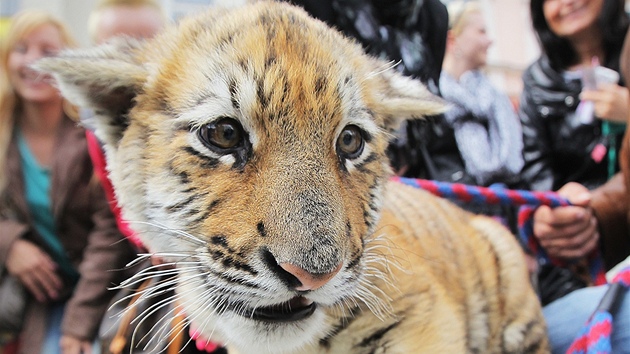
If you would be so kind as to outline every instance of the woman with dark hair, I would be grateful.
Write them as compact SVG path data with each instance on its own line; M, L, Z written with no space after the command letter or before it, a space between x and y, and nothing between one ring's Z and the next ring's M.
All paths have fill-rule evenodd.
M536 237L551 256L570 258L582 257L598 248L606 268L615 267L607 273L608 278L624 265L630 265L630 131L626 131L620 157L621 172L599 188L591 191L576 183L569 183L560 189L559 193L569 199L573 205L555 208L539 207L533 215L533 230ZM604 285L577 290L545 306L543 311L548 324L550 341L554 353L564 353L585 322L594 311L609 287ZM614 312L613 328L611 339L612 353L630 353L630 292L621 293ZM630 83L630 32L628 30L620 63L625 81ZM630 114L626 118L630 122Z
M617 224L614 234L601 227L608 224L602 217L611 218L617 214L603 211L596 197L588 192L603 184L619 170L617 153L620 149L626 121L630 115L630 94L620 76L620 56L630 20L625 12L623 0L531 0L530 5L532 23L541 45L542 56L527 69L523 76L524 84L519 113L522 125L525 163L521 178L534 190L557 190L571 201L573 206L551 210L542 206L534 212L534 237L555 265L561 263L568 265L566 269L545 265L538 282L553 353L565 353L567 349L606 291L605 286L573 290L593 283L584 275L584 266L595 252L601 252L606 269L611 268L627 255L627 236ZM617 311L612 339L614 353L628 353L629 343L627 314L630 308L627 300ZM607 200L625 202L624 197Z
M572 180L592 189L606 182L618 169L616 157L625 128L625 119L628 115L629 93L623 81L616 78L619 68L619 57L629 22L628 16L624 10L625 0L531 0L530 7L533 27L541 45L542 56L525 71L523 78L524 85L519 114L523 129L524 155L525 165L521 174L528 188L535 190L556 190ZM593 73L612 74L612 82L595 82ZM599 68L593 70L597 63L610 70Z

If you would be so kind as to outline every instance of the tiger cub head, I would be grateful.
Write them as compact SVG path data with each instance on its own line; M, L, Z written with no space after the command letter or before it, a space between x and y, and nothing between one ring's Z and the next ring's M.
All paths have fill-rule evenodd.
M95 113L82 123L94 131L105 147L110 174L122 211L149 251L177 264L179 276L177 295L193 326L209 336L255 353L260 343L280 351L291 350L311 342L326 331L330 309L342 310L350 302L377 301L378 291L369 286L369 261L379 261L365 252L378 219L384 185L391 173L386 154L387 143L404 119L438 113L443 105L417 81L401 76L390 64L365 55L361 47L300 10L284 3L263 2L232 10L216 10L186 19L147 43L119 40L97 48L69 51L40 62L37 68L53 74L64 96Z

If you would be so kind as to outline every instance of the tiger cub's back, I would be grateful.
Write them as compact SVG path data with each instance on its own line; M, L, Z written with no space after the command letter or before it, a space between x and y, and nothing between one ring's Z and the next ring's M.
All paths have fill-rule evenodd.
M548 353L545 323L538 299L530 284L523 253L514 236L504 227L490 218L469 213L449 202L419 190L391 181L387 186L382 216L375 233L376 239L371 246L390 262L380 268L383 274L390 274L394 285L387 286L385 279L381 288L385 290L399 321L381 323L377 328L386 329L391 326L391 340L400 341L401 353L462 353L467 352L490 353Z

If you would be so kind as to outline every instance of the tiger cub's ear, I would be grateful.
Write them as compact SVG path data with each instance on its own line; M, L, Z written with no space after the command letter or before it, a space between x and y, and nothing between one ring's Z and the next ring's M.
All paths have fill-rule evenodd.
M420 80L408 77L401 74L390 67L384 70L380 64L381 70L376 74L381 82L379 97L377 105L379 112L384 118L384 128L390 132L396 132L404 120L409 119L417 119L442 113L446 111L448 107L445 101L439 97L431 93Z
M82 114L82 124L96 133L99 138L106 143L116 146L128 124L127 114L133 105L133 100L144 84L147 78L146 69L134 59L133 53L142 46L141 42L130 39L117 39L107 44L88 49L63 51L58 56L41 59L33 65L36 70L52 75L63 96L75 105L92 110L90 114Z

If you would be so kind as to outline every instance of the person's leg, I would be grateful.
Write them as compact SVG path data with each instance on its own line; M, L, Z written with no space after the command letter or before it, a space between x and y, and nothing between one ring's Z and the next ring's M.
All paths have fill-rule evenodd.
M51 306L50 314L47 325L47 330L41 353L49 354L61 353L59 344L61 337L61 324L63 317L65 306L65 304ZM92 354L101 354L100 344L97 338L92 347Z
M41 353L52 354L59 353L61 352L60 348L59 343L61 336L61 323L63 316L65 304L59 304L51 306L50 311L48 319L46 335L43 344Z
M586 288L575 291L551 303L542 309L547 322L549 338L553 354L564 354L597 307L608 287L604 286ZM630 354L630 307L629 292L625 291L617 309L613 314L613 330L611 339L613 354Z

